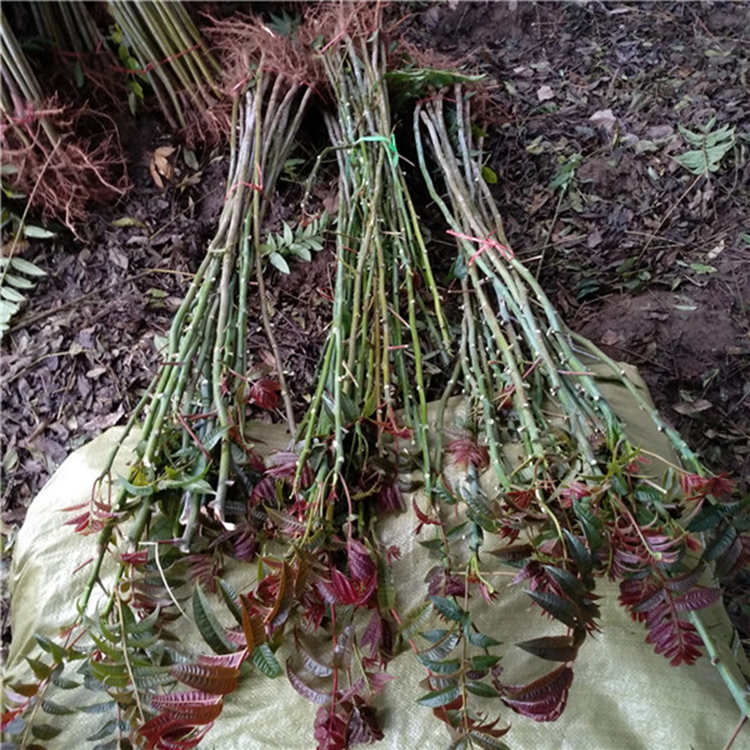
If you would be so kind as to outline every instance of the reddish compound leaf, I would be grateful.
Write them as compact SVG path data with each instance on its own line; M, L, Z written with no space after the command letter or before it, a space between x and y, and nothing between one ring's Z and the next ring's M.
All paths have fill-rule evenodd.
M281 389L280 385L275 381L265 378L261 378L252 382L248 394L249 400L264 410L274 410L279 405L279 393Z
M181 682L200 691L213 694L223 695L231 693L236 689L239 675L239 669L227 667L202 664L178 664L170 667L170 674Z
M558 668L531 683L521 686L497 686L503 693L501 700L513 710L536 721L553 721L559 717L564 709L569 691L573 678L573 670L566 665Z
M680 620L673 616L665 603L661 617L655 617L653 625L647 621L649 632L645 640L653 644L655 652L663 654L674 667L683 662L689 665L694 663L701 655L702 640L691 623Z
M286 665L289 682L296 691L305 698L313 703L320 705L328 704L331 700L331 695L313 688L294 672L288 660Z
M205 693L198 691L190 691L188 692L171 693L162 695L154 695L151 699L151 706L158 710L168 710L170 706L185 704L186 705L213 705L220 704L223 700L223 696Z
M221 714L223 707L223 701L222 697L191 691L192 692L176 693L152 698L152 706L158 709L162 709L164 713L175 719L181 720L192 725L203 725L211 723Z
M720 589L714 588L696 587L674 600L675 609L679 612L689 612L705 608L718 601L722 593Z

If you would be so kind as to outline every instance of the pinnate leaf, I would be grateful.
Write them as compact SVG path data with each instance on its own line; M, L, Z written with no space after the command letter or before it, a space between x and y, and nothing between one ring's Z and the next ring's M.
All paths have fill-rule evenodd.
M48 699L44 699L41 703L42 710L46 713L53 715L67 715L75 713L75 709L56 703Z
M62 732L62 728L52 726L48 724L35 724L31 726L31 732L36 739L45 740L51 740L58 736Z
M230 667L201 664L178 664L172 666L169 671L174 678L186 685L200 691L213 694L222 695L228 694L236 690L239 673L239 669Z
M227 654L236 650L233 644L226 638L224 629L220 624L200 586L196 586L192 598L194 616L196 624L206 642L212 650L219 654Z
M558 620L569 627L574 628L579 624L579 618L575 606L568 600L558 595L549 592L525 590L526 593L543 609L554 618Z
M482 633L473 631L467 626L465 629L465 636L470 644L480 648L489 648L495 646L501 645L501 642L489 636Z
M223 708L223 699L221 695L212 695L197 691L190 691L153 697L151 702L153 707L176 719L180 719L195 725L203 725L212 722L220 715Z
M476 695L483 697L494 698L498 696L498 692L495 688L488 684L474 680L467 680L465 684L467 690Z
M255 647L252 658L253 662L264 675L269 678L274 678L278 677L282 674L282 670L271 648L266 643Z
M330 702L331 698L330 694L313 688L297 675L291 667L289 661L287 661L286 670L287 668L287 676L291 685L298 693L311 702L319 705L323 705Z
M400 627L401 636L407 641L412 639L420 630L425 623L429 620L432 610L429 603L425 602L409 612L404 618Z
M575 643L572 635L556 636L542 637L517 643L518 647L536 656L549 661L568 662L575 660L578 651L579 645Z
M679 612L689 612L705 608L715 603L721 596L721 590L717 588L696 587L687 592L674 600L675 609Z
M568 694L573 678L573 671L569 666L564 665L534 681L526 685L520 686L504 686L501 700L513 710L536 721L552 721L558 718L564 709Z
M463 623L468 621L469 617L468 613L451 600L447 598L439 596L431 596L430 599L435 607L446 619L457 622Z
M417 700L420 705L430 708L435 708L449 704L461 696L461 689L459 685L453 685L439 690L428 693Z

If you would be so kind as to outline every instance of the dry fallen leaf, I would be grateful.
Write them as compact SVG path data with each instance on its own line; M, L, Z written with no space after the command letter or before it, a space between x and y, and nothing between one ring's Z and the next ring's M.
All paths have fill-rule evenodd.
M605 331L601 338L601 343L608 346L613 346L617 344L620 340L620 336L617 332L607 329L609 330Z
M156 149L150 161L149 168L152 177L155 183L160 189L164 189L164 184L162 176L168 180L172 178L174 172L173 168L168 159L175 150L175 148L170 146L164 146Z
M124 415L124 409L121 404L116 411L109 414L99 415L94 417L83 424L82 428L87 431L95 431L104 430L115 425Z
M538 212L547 202L552 194L550 191L543 190L535 192L530 201L527 208L528 215L532 216Z
M540 102L546 101L554 98L555 94L552 88L547 85L542 85L537 91L537 97Z
M594 228L588 235L587 240L587 247L590 249L594 249L600 245L603 239L601 233L598 228Z
M112 263L126 271L128 270L129 264L129 258L122 251L115 247L110 247L108 250L108 255Z
M104 366L98 366L86 372L86 377L90 379L96 379L108 371L108 367Z
M711 261L716 259L723 251L725 247L725 240L723 239L707 253L707 260Z
M705 399L698 399L690 403L683 401L673 406L674 410L683 415L690 416L707 410L712 408L713 404Z
M610 108L605 110L600 110L591 115L589 119L596 127L599 127L609 134L613 134L617 125L617 120Z

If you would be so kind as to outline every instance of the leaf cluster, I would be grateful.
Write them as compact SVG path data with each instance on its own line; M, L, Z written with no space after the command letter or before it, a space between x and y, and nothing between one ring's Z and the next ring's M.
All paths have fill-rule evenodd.
M39 278L45 276L46 272L32 262L19 257L4 258L3 256L0 260L0 338L9 330L11 318L19 312L27 297L34 289ZM27 227L27 229L37 229L34 227Z
M691 131L679 124L679 129L689 149L685 153L675 156L675 160L694 174L698 176L707 176L718 171L725 156L734 147L736 126L725 125L714 130L717 118L713 117L699 132Z
M288 222L283 222L282 232L268 234L265 241L259 248L262 255L267 258L269 262L283 274L289 274L290 270L288 262L292 257L309 263L312 259L312 253L321 251L324 246L326 228L330 220L326 212L305 224L300 224L293 228Z

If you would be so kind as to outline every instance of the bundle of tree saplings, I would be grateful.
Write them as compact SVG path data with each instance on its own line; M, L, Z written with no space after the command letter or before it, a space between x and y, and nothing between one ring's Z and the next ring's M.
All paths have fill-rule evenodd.
M68 106L43 90L4 13L0 20L0 55L3 71L0 92L0 111L3 166L2 180L6 195L19 200L25 200L29 208L40 213L44 219L57 218L73 231L77 222L85 216L86 206L92 202L108 202L124 194L129 184L115 129L109 116L92 112L88 109ZM90 131L92 120L102 137L84 138L76 133L82 122L88 122Z
M251 280L257 284L263 320L271 349L277 351L266 307L261 251L262 227L275 193L275 185L296 139L313 91L299 79L280 68L266 69L261 51L271 46L261 22L254 21L255 45L244 47L249 56L240 85L234 87L232 143L226 197L216 233L173 321L160 371L131 416L124 436L142 421L137 457L129 476L120 478L116 491L111 490L113 452L89 503L76 509L71 522L80 533L96 535L96 551L88 569L88 582L78 604L80 616L61 645L39 639L52 662L33 664L36 682L14 691L15 737L24 748L47 732L41 716L55 711L56 702L73 683L69 675L76 668L86 674L85 687L101 695L103 734L146 747L194 747L221 711L222 695L234 689L242 662L252 654L268 670L273 659L258 618L245 618L232 644L217 633L202 587L215 588L214 576L221 557L228 552L241 559L252 557L248 536L248 500L262 463L244 435L247 407L256 403L268 409L281 386L292 433L295 425L279 359L275 382L264 377L247 354L248 302ZM228 654L225 658L190 660L171 646L168 628L192 594L193 615L207 639L206 649ZM275 60L281 61L289 41L275 37ZM113 579L102 577L102 569L114 561L117 569ZM159 686L184 686L165 695ZM76 705L86 707L87 701L78 694Z
M215 80L221 66L208 50L184 3L180 2L133 2L129 0L110 0L108 7L117 27L114 35L124 72L129 78L131 109L144 94L141 82L147 82L158 99L161 111L171 127L182 132L188 143L216 141L226 137L227 126L218 103L221 95Z
M434 495L432 509L439 524L444 560L464 559L466 589L433 603L459 633L471 616L471 599L491 600L498 594L491 573L498 559L518 567L517 579L540 610L565 626L560 635L537 638L518 644L524 650L561 665L529 685L506 685L489 670L491 684L481 694L494 694L515 711L539 721L556 719L565 706L577 653L587 636L598 629L597 576L618 580L621 604L646 625L648 641L674 665L694 663L706 647L745 717L750 706L739 672L717 658L717 645L700 614L722 596L717 580L735 574L747 561L746 542L742 542L742 505L732 498L732 481L711 476L677 432L667 425L624 369L588 341L567 329L532 273L515 256L506 239L501 218L482 175L481 131L472 120L472 96L458 84L415 105L414 132L423 177L459 249L455 274L460 278L463 303L459 359L446 395L459 385L473 406L465 434L445 447L443 459L463 471L445 487L450 503L464 506L471 534L449 543L453 529L444 508L445 492ZM617 382L651 418L686 470L631 443L625 425L601 393L597 377ZM447 680L441 671L427 705L464 705L468 665ZM489 466L495 478L490 490L481 486L477 476ZM443 718L457 730L462 720L459 712L446 711ZM511 443L522 446L520 461L502 448Z
M384 737L377 695L387 688L389 662L408 651L424 669L424 691L415 701L448 727L450 748L504 748L509 727L497 710L505 707L538 721L555 720L565 708L579 648L600 625L596 577L619 579L622 603L647 625L650 641L675 664L692 662L716 645L701 623L700 611L720 596L703 571L729 575L745 562L746 548L733 520L730 482L709 476L678 435L668 428L620 368L566 328L534 278L509 248L496 206L482 177L481 131L471 119L473 97L460 86L435 93L428 85L465 80L458 73L414 69L396 79L412 86L417 165L407 163L395 135L388 88L389 58L377 7L324 5L284 38L249 18L224 21L215 28L237 55L227 64L234 94L227 194L217 233L175 318L161 370L128 424L143 420L136 464L111 498L102 490L74 521L81 532L96 533L97 549L79 605L81 617L63 645L40 639L46 657L31 664L37 681L16 688L14 711L22 746L70 680L70 664L79 662L88 688L106 693L106 738L158 748L195 748L218 718L249 663L269 678L284 674L297 692L319 706L311 732L320 750L338 750ZM330 145L320 154L309 181L334 164L339 178L331 320L306 412L297 423L266 300L263 247L275 186L314 96L318 92ZM562 624L563 633L526 640L520 648L560 666L529 683L510 683L500 670L504 623L490 614L502 594L497 567L524 586L538 610ZM691 472L672 466L658 480L602 394L593 368L602 366L651 414ZM413 522L432 561L427 579L397 582L423 594L415 609L402 607L391 565L399 552L383 541L384 525ZM272 404L279 390L290 435L289 448L262 459L247 430L247 404ZM276 380L261 376L246 351L249 324L263 326L276 364ZM442 215L428 242L405 175L425 186ZM186 619L189 608L207 653L187 654L168 640L170 627ZM450 290L441 286L432 270L436 235L456 245ZM258 579L232 585L222 573L227 561L254 562ZM716 664L745 713L748 697L728 664ZM218 591L236 625L223 627L206 592ZM257 285L262 320L249 321L250 281ZM115 559L115 581L102 579L103 565ZM462 422L454 423L456 401L464 403ZM417 489L408 509L404 493ZM443 304L456 291L460 304ZM282 667L280 648L291 654ZM428 392L443 395L428 405Z

